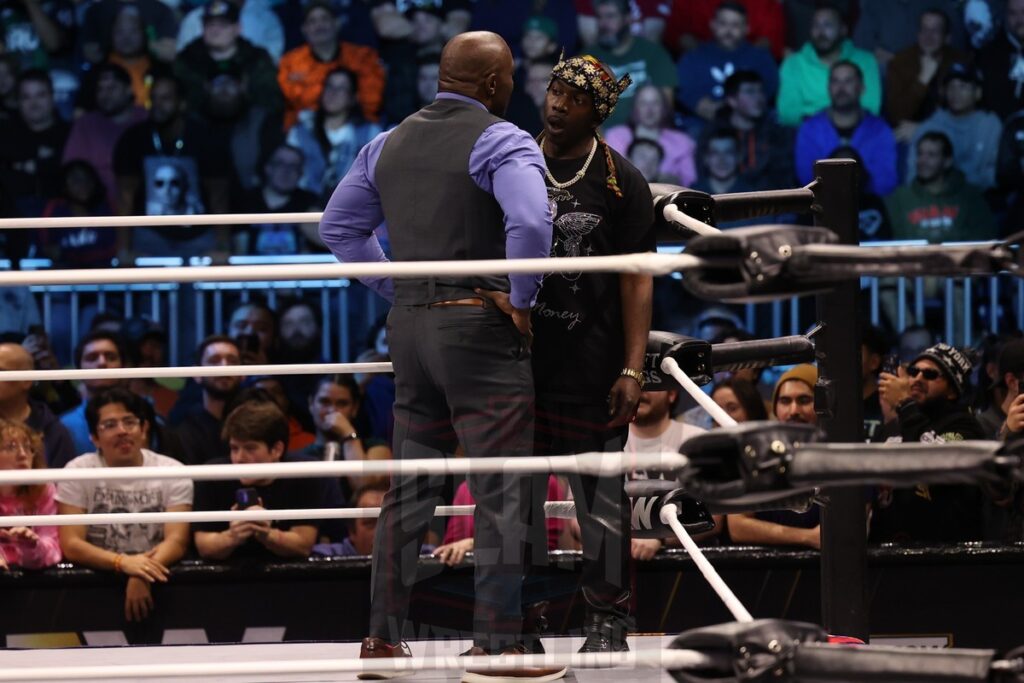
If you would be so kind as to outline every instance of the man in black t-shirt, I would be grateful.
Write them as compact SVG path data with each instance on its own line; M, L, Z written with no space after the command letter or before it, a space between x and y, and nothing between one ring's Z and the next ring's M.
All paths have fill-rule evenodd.
M235 521L228 523L201 523L195 525L194 543L202 558L212 560L244 557L257 559L296 558L308 557L317 538L317 522L309 520L287 521ZM195 510L260 509L301 509L322 507L325 502L324 480L312 478L197 482L194 504ZM285 454L289 431L287 417L271 402L245 402L233 411L225 421L223 433L230 445L230 458L210 462L219 464L249 464L291 461Z
M155 75L150 93L152 102L148 119L127 129L115 146L113 163L119 192L119 212L123 215L165 215L215 213L226 213L229 208L229 154L224 141L211 135L208 128L188 115L181 84L172 75ZM124 261L135 255L170 255L193 256L206 255L215 250L228 251L230 230L226 227L216 228L170 226L120 231L120 255Z
M649 275L559 272L546 275L532 317L535 339L533 366L537 399L536 432L539 450L549 455L593 451L622 452L640 396L643 380L642 369L651 316L653 280ZM628 76L616 81L610 69L589 56L560 60L552 72L544 104L544 130L539 139L547 167L547 185L554 226L551 257L614 255L655 250L653 203L648 184L636 168L602 141L596 130L612 112L619 95L631 82ZM630 509L620 477L571 476L570 483L576 503L584 554L582 590L586 603L585 629L587 638L581 652L626 651L625 636L629 626Z

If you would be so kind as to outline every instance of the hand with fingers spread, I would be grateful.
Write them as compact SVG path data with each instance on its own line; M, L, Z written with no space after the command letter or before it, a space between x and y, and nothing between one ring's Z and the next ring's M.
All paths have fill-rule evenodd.
M473 290L479 295L493 302L497 308L510 317L518 330L527 340L529 346L532 346L533 336L531 320L531 313L530 309L525 309L517 308L512 305L509 293L497 291L480 289Z
M448 566L453 567L461 563L467 553L472 551L474 547L474 539L471 537L462 540L440 546L435 549L432 555Z
M150 583L142 579L132 576L127 581L124 612L126 621L131 622L140 622L146 619L154 607L154 603Z

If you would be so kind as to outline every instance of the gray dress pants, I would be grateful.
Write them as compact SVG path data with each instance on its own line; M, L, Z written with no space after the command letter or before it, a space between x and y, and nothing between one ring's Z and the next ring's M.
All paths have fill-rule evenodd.
M450 456L460 443L467 457L512 458L531 455L534 429L534 392L528 345L509 317L489 304L484 308L472 306L395 306L388 316L387 330L396 383L394 457L401 460ZM474 645L496 651L521 639L521 594L527 547L535 547L538 533L543 547L544 524L530 526L532 505L544 504L532 498L537 476L480 473L467 476L470 491L475 500L475 580ZM410 595L416 579L418 554L436 505L446 503L440 497L444 475L393 476L378 522L373 553L370 634L394 643L406 636Z

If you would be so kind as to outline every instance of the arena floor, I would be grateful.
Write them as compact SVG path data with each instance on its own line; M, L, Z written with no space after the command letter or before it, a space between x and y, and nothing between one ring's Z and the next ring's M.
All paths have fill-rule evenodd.
M269 644L79 648L36 650L14 650L0 651L0 670L8 671L29 667L70 667L149 664L192 664L208 662L299 661L358 657L359 643L305 643L283 644ZM201 680L205 683L260 683L357 681L355 672L333 675L313 674L187 678L179 677L137 678L132 680L150 683L178 683L189 680ZM647 683L673 681L663 669L611 669L570 670L564 680L584 683L619 682L626 680ZM414 656L451 656L464 651L470 647L470 641L409 642ZM630 636L629 646L636 651L667 647L674 636ZM547 653L573 653L581 645L582 638L544 638ZM418 673L399 679L404 682L425 681L459 681L461 672L430 671Z

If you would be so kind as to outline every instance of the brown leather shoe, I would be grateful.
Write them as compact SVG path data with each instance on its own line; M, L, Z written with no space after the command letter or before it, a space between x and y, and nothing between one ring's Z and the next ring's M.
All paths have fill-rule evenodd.
M362 640L359 659L386 659L411 657L411 653L405 644L393 645L378 637L367 637ZM412 671L379 670L381 671L365 671L356 675L359 680L386 680L411 675Z
M501 668L467 670L462 677L462 683L543 683L560 679L566 675L567 667L524 667L512 668ZM527 655L532 653L521 643L503 649L498 655ZM481 656L489 654L482 648L475 646L464 654L470 656Z

